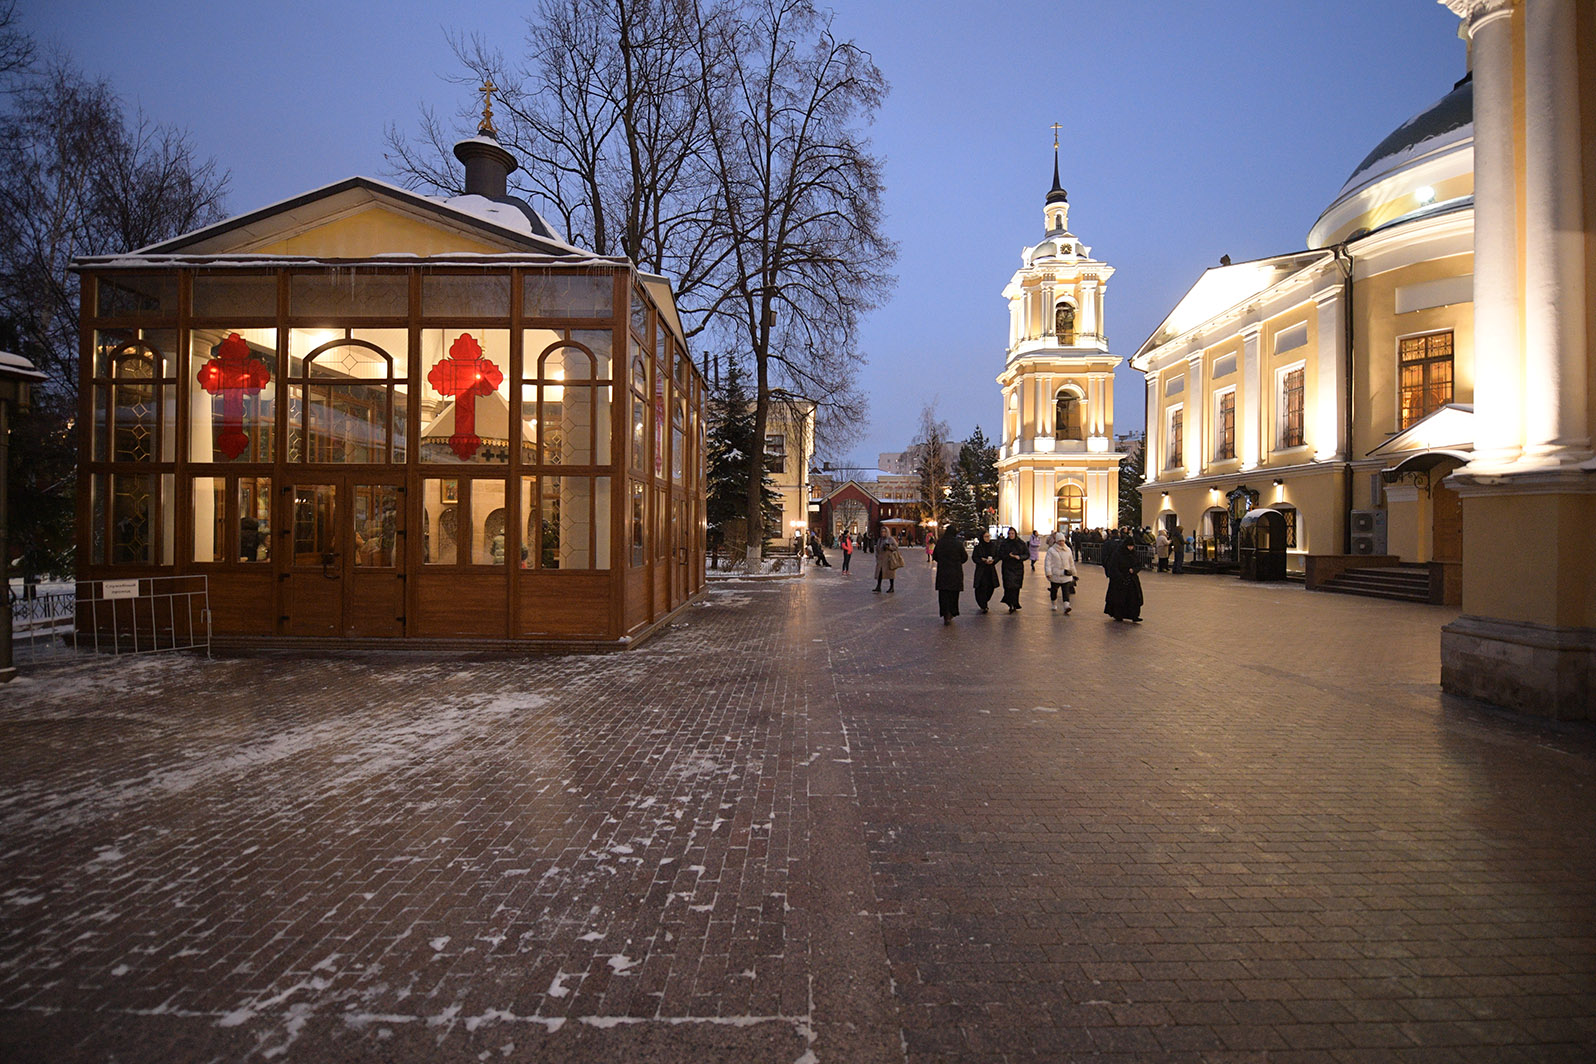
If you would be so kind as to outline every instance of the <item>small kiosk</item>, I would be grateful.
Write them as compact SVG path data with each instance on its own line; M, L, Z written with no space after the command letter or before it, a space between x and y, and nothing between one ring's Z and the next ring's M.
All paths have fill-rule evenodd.
M486 128L455 148L465 166L467 195L433 198L359 176L130 254L78 260L82 286L78 532L79 581L204 574L217 645L311 647L417 643L501 649L547 643L589 647L628 646L701 591L704 580L704 379L691 360L668 280L565 243L535 210L505 191L516 164Z
M1238 531L1240 578L1244 580L1263 581L1281 581L1286 579L1286 526L1284 516L1278 511L1266 508L1250 510L1241 520Z

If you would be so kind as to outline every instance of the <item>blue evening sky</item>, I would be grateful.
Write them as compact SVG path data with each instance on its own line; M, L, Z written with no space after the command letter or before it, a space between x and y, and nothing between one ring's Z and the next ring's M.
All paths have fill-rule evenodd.
M1117 270L1106 291L1107 329L1113 353L1128 358L1203 270L1228 253L1236 262L1301 248L1312 223L1365 154L1392 129L1446 93L1466 69L1455 17L1435 0L1017 0L999 4L945 0L837 0L835 30L872 53L892 88L871 135L887 164L887 228L900 247L895 293L863 324L861 381L870 399L867 428L845 456L873 468L877 451L900 450L914 435L923 405L933 402L958 439L978 425L995 438L1001 406L994 378L1002 367L1009 319L1000 292L1019 262L1019 249L1042 238L1042 200L1052 181L1052 123L1063 124L1062 181L1070 194L1072 231ZM229 214L250 210L355 174L384 177L384 126L414 130L421 101L451 114L470 93L442 77L458 71L444 37L451 31L479 32L517 52L531 3L444 5L407 0L250 4L213 0L21 0L23 24L43 41L62 47L87 71L109 77L129 106L188 130L197 149L232 172ZM1120 369L1116 430L1141 429L1145 394L1137 374Z

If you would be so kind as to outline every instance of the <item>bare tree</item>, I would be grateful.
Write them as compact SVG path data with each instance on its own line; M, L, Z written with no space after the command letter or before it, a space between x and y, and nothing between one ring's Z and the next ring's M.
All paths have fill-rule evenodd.
M937 417L936 400L922 407L919 432L911 447L914 459L914 469L919 478L920 504L924 515L932 524L940 526L946 518L947 502L947 490L950 485L950 472L946 455L950 441L950 432L948 424Z
M15 0L0 3L0 85L4 84L16 73L27 69L31 64L34 52L32 39L18 27Z
M570 241L604 254L625 254L646 269L672 276L687 335L712 335L718 348L744 352L754 377L755 451L748 455L747 539L756 548L764 536L759 493L771 399L783 390L815 400L822 442L834 445L862 421L864 406L855 383L857 322L887 292L895 249L881 229L881 167L863 134L886 92L885 80L865 51L832 35L830 21L807 0L542 0L529 22L528 55L516 66L475 38L453 41L469 81L491 80L499 88L505 120L495 136L527 163L517 186L560 218ZM417 143L390 127L391 170L408 184L459 192L449 145L463 131L424 111ZM469 108L456 117L470 130Z
M50 380L44 392L61 396L71 405L76 393L79 285L69 266L77 256L127 252L219 219L227 178L212 160L199 160L183 132L154 124L141 113L129 124L108 81L86 77L65 59L57 56L24 79L0 121L0 169L8 176L0 186L0 309Z
M887 270L896 251L881 229L881 168L862 132L887 92L884 78L865 51L832 35L829 21L806 0L757 0L743 18L722 27L730 43L706 32L704 42L721 60L700 65L719 79L706 86L724 242L730 255L712 316L750 352L755 378L755 451L749 456L748 543L756 546L763 538L757 482L773 391L780 387L814 400L829 417L859 418L864 406L855 386L856 328L860 314L874 307L893 281Z
M451 43L466 70L456 81L495 84L499 93L495 137L520 157L524 167L512 177L516 188L557 217L569 241L599 253L625 255L646 270L672 275L688 335L703 329L710 295L702 292L725 258L713 227L716 187L705 167L708 130L701 63L718 59L702 47L703 29L729 17L719 0L703 5L686 0L542 0L528 22L528 55L514 64L478 37L456 37ZM425 109L419 145L391 126L387 133L391 171L408 184L459 193L461 179L450 161L452 142L477 123L473 111L463 107L453 127Z

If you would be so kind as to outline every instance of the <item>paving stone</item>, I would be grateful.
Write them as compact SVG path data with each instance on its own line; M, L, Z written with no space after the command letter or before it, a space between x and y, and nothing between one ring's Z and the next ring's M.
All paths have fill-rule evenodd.
M1020 614L967 614L942 627L925 570L913 569L890 597L824 569L796 581L719 582L664 635L624 655L519 658L377 654L308 662L285 657L65 660L26 671L0 698L0 1058L9 1061L914 1061L1591 1061L1596 1048L1596 729L1514 718L1438 693L1437 630L1453 612L1209 577L1147 575L1145 624L1118 625L1091 608L1103 581L1088 571L1074 615L1051 615L1034 585Z

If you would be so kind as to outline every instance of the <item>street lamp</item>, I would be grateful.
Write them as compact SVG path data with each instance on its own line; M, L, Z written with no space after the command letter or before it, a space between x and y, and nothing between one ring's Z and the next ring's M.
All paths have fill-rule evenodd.
M12 613L10 603L8 517L8 459L11 410L14 406L19 414L28 410L30 384L47 379L45 374L37 371L29 360L7 352L0 352L0 588L6 591L4 609L0 613L0 684L14 679Z

